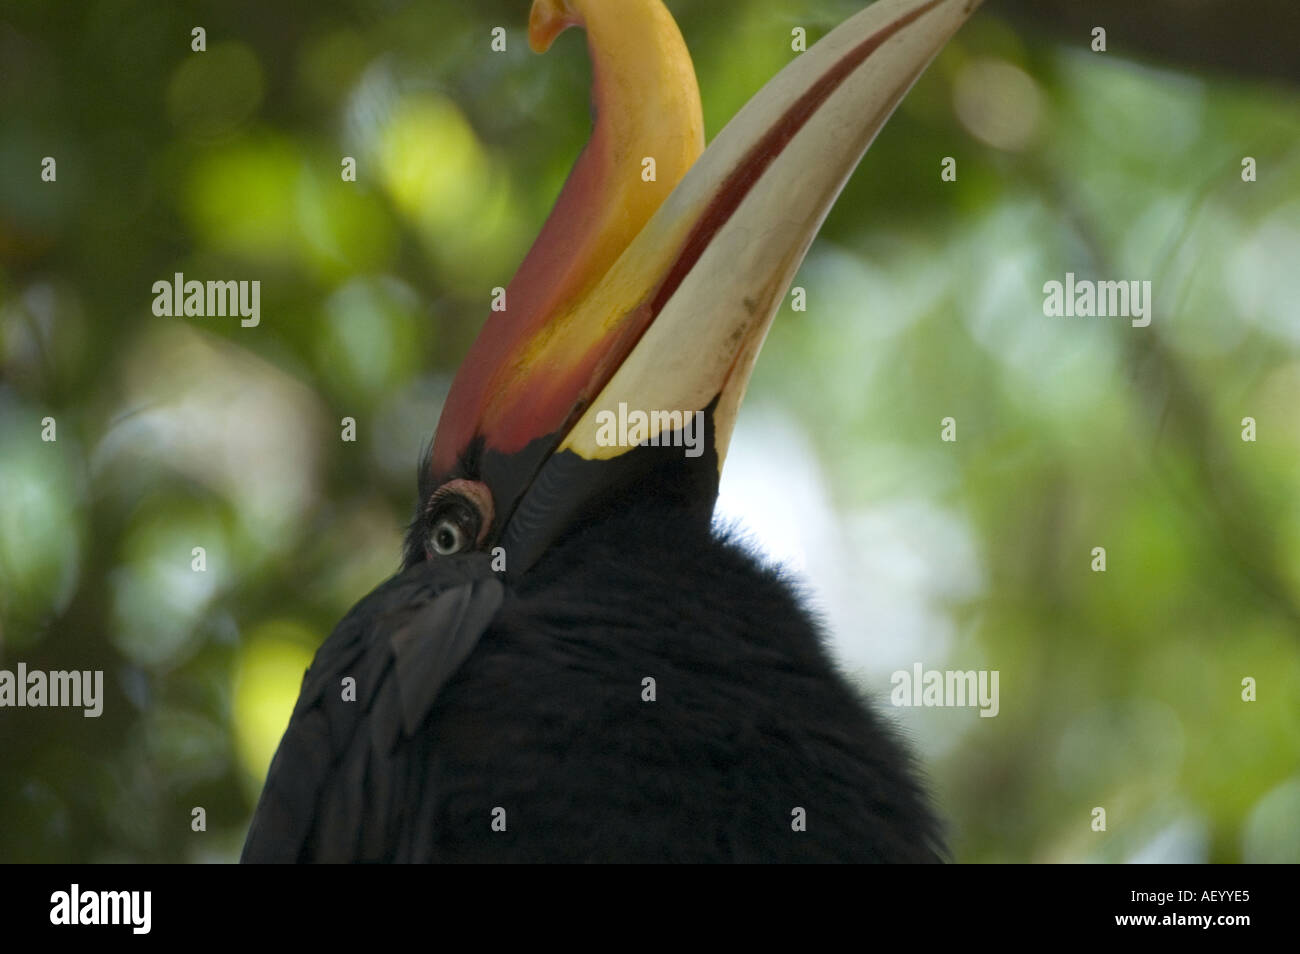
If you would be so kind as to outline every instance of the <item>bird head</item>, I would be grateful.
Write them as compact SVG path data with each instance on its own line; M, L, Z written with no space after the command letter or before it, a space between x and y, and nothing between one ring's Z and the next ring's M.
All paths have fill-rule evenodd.
M525 572L559 537L613 505L652 495L709 521L733 426L750 374L775 312L818 229L863 154L909 88L981 0L878 0L799 55L748 102L706 150L695 73L682 36L661 0L534 0L529 25L530 44L540 53L568 26L585 26L592 63L594 128L544 227L489 317L452 383L421 478L421 502L407 541L407 564L467 551L502 549L509 575Z

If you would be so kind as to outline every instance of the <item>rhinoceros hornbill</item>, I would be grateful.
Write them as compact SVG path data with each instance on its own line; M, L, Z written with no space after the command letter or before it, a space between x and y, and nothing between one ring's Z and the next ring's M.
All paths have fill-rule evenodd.
M941 857L941 833L907 750L837 670L792 582L711 524L720 471L747 380L776 308L827 211L870 142L927 63L976 6L976 0L880 0L833 31L765 86L703 152L701 108L692 65L677 27L659 0L535 0L529 25L532 46L543 51L569 25L585 25L593 64L594 131L544 227L453 382L420 477L418 512L407 537L403 568L354 607L317 652L272 765L244 847L244 861L932 861Z

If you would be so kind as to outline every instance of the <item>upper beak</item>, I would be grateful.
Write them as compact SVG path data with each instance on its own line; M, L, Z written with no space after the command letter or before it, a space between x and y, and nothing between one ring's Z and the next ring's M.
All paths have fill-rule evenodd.
M880 0L839 26L765 85L700 156L699 96L685 46L660 0L535 0L531 30L543 47L559 28L586 20L592 53L597 121L594 133L548 223L506 294L506 311L493 313L453 385L439 425L432 460L435 481L474 475L489 485L495 500L495 535L502 536L526 492L550 460L607 461L632 451L598 439L601 414L626 407L690 413L707 410L713 489L753 364L782 297L832 204L874 137L929 62L981 2L977 0ZM646 181L647 160L654 160L655 180ZM536 512L529 516L530 535L537 536Z

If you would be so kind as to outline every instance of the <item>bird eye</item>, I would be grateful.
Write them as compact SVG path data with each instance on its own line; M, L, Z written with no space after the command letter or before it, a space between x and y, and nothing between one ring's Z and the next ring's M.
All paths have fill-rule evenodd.
M471 550L482 544L492 520L492 508L491 495L481 483L465 480L455 480L447 483L432 496L428 507L425 525L427 529L424 546L427 558L444 557Z
M477 537L478 521L476 515L462 502L457 500L441 505L433 519L428 539L428 548L431 555L448 556L462 551L472 546Z
M461 527L453 520L445 517L436 524L431 535L431 548L435 554L446 556L453 554L463 549L466 543L466 537Z

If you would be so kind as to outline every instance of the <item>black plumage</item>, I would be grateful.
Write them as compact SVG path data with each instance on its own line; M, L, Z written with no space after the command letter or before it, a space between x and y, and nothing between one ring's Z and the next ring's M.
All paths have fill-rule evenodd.
M941 854L939 829L907 756L890 727L865 705L831 662L816 625L789 580L693 513L644 498L628 508L611 507L556 544L517 582L501 582L481 552L414 564L377 589L342 622L316 657L274 764L245 847L244 861L935 861ZM357 679L357 702L343 702L340 681L348 674ZM504 809L505 831L493 830L493 810ZM655 679L655 701L644 701L645 678ZM806 812L806 831L794 831L795 809Z
M319 650L275 758L244 849L248 861L935 861L942 855L940 831L906 749L837 670L794 584L711 524L721 468L751 368L788 283L845 179L912 81L977 4L966 0L896 0L864 9L788 65L703 152L703 118L685 43L660 0L570 1L534 5L529 41L542 50L565 26L587 22L597 81L597 127L546 224L453 380L420 478L419 503L401 572L359 603ZM650 156L666 142L662 179L629 178L628 156Z

